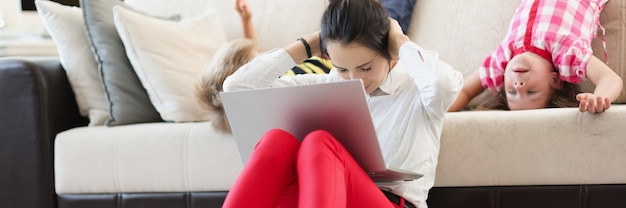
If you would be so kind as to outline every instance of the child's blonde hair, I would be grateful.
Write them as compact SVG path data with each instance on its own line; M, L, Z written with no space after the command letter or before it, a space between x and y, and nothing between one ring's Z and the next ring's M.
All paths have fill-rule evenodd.
M231 131L228 121L225 115L224 108L219 93L223 91L222 85L227 76L232 74L242 66L249 62L256 56L258 52L256 44L254 41L247 39L236 39L227 43L219 49L214 55L211 62L202 74L198 83L196 86L196 97L212 114L210 119L214 128L221 131L230 133Z

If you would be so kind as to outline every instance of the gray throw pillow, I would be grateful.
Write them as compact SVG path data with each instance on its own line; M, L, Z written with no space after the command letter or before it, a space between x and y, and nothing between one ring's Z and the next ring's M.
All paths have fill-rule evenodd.
M147 93L134 71L130 62L127 57L123 43L119 36L114 24L113 7L117 5L125 5L121 0L80 0L80 5L83 10L86 32L89 41L97 63L99 72L104 89L106 98L110 108L110 119L106 123L107 126L112 126L138 123L155 122L162 121L160 115L150 101Z

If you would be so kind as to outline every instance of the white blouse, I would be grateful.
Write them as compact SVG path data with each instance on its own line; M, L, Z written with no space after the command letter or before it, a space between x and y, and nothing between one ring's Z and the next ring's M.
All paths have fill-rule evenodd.
M427 207L426 202L429 190L434 184L444 116L447 110L456 98L463 85L463 75L446 63L438 59L438 53L431 51L426 51L413 42L407 42L402 45L399 52L400 61L395 65L379 88L369 95L368 102L385 161L391 167L400 168L424 174L422 178L412 181L402 181L378 183L379 187L402 197L419 207ZM238 70L224 81L224 91L229 91L269 87L297 85L343 81L335 69L328 74L310 74L291 76L280 76L297 64L284 49L275 49L262 54Z

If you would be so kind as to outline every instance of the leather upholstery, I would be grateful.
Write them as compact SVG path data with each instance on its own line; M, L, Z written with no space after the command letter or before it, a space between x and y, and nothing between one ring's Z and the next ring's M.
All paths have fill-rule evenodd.
M429 208L524 208L528 207L539 208L553 208L557 207L580 208L611 208L626 207L626 189L626 185L601 185L525 186L479 187L436 187L431 190L428 202ZM148 207L155 208L195 208L199 207L220 208L227 192L198 192L188 193L131 193L109 194L65 194L59 196L59 208L81 208L85 207L96 208L122 208Z
M557 207L580 208L609 208L626 207L626 185L622 184L616 185L571 185L555 186L510 186L488 187L438 187L434 188L430 191L428 200L429 208L452 208L459 207L470 208L474 207L479 208L524 208L528 207L539 208L553 208Z
M226 192L181 192L179 193L123 193L101 194L63 194L59 195L59 207L68 208L127 208L146 208L144 207L157 208L161 207L166 208L217 208L221 207L226 196Z
M78 113L73 94L64 72L57 59L41 59L33 60L11 59L0 60L0 117L2 121L0 125L0 207L18 207L22 208L49 207L56 207L56 198L54 192L53 163L53 139L58 132L74 127L86 125L86 121Z

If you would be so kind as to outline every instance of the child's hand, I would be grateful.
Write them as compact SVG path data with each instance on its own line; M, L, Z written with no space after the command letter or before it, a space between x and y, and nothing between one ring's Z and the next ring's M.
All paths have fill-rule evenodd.
M252 15L252 13L247 1L248 0L236 0L236 3L235 8L239 14L243 21L244 20L250 20Z
M576 97L577 100L580 101L579 108L580 112L600 113L610 108L611 103L609 98L607 97L603 97L590 93L579 93Z

